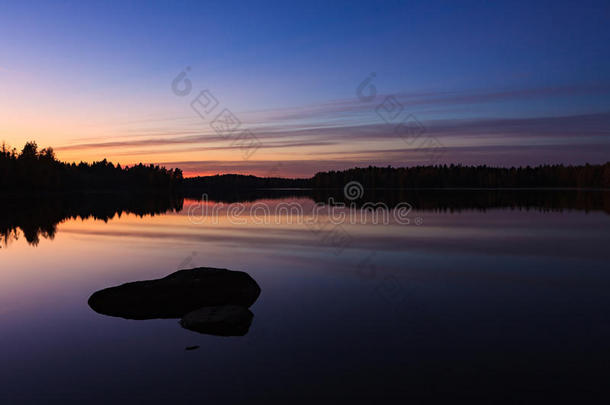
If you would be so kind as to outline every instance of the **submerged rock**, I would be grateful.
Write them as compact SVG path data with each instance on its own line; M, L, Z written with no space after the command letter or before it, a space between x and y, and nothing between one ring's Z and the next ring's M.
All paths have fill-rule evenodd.
M253 318L252 312L247 307L232 305L224 306L204 307L188 313L182 317L180 323L184 328L201 333L223 336L244 336L248 331Z
M238 306L247 308L255 302L261 292L260 288L254 279L244 272L204 267L187 270L181 270L160 279L131 282L119 286L107 288L96 292L89 298L88 303L93 310L101 314L131 319L180 318L184 315L201 307Z

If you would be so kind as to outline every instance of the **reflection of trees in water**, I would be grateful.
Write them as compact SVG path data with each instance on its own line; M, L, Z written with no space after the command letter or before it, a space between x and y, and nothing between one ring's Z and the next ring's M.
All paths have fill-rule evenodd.
M610 215L610 191L564 190L400 190L364 189L364 197L353 201L346 199L342 189L320 190L255 190L240 192L235 190L210 192L207 198L212 202L250 202L262 199L291 198L309 198L316 202L327 203L331 197L336 202L360 206L366 202L383 202L390 208L401 202L407 202L417 210L437 212L458 212L468 210L485 211L489 209L508 209L531 210L543 212L582 211L602 211ZM92 218L105 221L123 213L129 213L141 216L153 215L182 210L183 197L170 194L102 193L60 193L37 196L0 199L0 237L5 245L19 238L21 233L29 244L38 245L40 238L53 239L57 231L57 224L69 219L85 219ZM201 198L201 194L193 193L187 196Z
M529 210L544 212L581 211L603 211L610 215L610 191L588 190L548 190L536 189L506 190L494 189L489 190L479 189L465 190L437 189L403 190L379 189L364 189L364 194L362 198L353 200L346 199L342 190L312 190L312 197L317 202L325 202L332 198L336 202L360 206L366 202L383 202L391 208L402 202L406 202L412 205L414 209L418 210L438 212L458 212L468 210L485 211L491 209L506 209Z
M534 210L543 212L550 211L603 211L610 214L610 190L560 189L381 189L363 188L362 198L347 199L343 188L323 189L231 190L222 189L199 192L190 190L184 193L186 198L201 200L203 195L211 202L235 203L242 202L252 202L263 199L307 198L317 203L342 203L349 207L353 204L358 208L367 202L381 202L392 208L401 203L408 203L418 210L441 212L457 212L465 210L511 209Z
M279 199L302 198L313 198L311 189L233 189L219 188L214 190L206 189L197 190L189 189L184 190L183 194L185 198L201 201L204 198L211 202L232 203L242 203L253 202L264 199Z
M34 195L26 197L0 199L0 235L5 245L19 238L21 233L29 244L38 245L40 238L53 239L57 231L57 225L65 220L74 219L87 219L91 218L106 221L127 212L142 217L148 215L162 214L171 211L181 211L183 204L183 199L169 194L99 193L60 193L58 194Z

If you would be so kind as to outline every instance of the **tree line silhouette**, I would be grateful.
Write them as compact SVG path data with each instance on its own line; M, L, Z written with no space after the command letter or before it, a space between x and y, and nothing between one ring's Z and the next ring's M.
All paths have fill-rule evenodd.
M204 176L188 178L184 180L185 189L196 189L217 190L221 191L247 189L253 190L256 189L276 189L299 188L306 188L310 187L310 183L309 179L302 179L271 177L259 177L251 175L224 174L222 175Z
M504 168L487 166L440 165L432 166L418 166L406 168L380 167L355 168L342 171L318 172L310 181L310 188L339 188L351 181L358 181L365 188L520 188L610 188L610 162L601 165L581 165L577 166L549 165Z
M119 164L115 165L105 159L101 161L92 163L65 163L56 159L53 149L49 147L39 150L36 142L28 142L19 153L16 149L9 149L4 142L0 149L0 189L4 190L29 191L64 191L87 190L175 190L181 186L183 179L182 171L178 169L168 169L154 165L147 165L139 164L129 167L123 167Z
M511 208L550 211L577 210L610 212L610 191L557 190L551 193L543 190L522 190L526 188L610 188L610 164L573 166L551 165L533 167L505 168L454 165L422 166L407 168L378 167L358 168L341 171L321 172L309 179L269 178L240 175L218 175L183 179L182 170L141 164L130 167L115 165L105 160L93 163L65 163L57 160L52 148L39 149L35 142L28 142L19 153L3 144L0 149L0 198L0 216L0 245L18 237L20 229L28 243L36 245L40 237L53 238L56 232L56 225L69 218L94 218L106 221L124 212L146 215L161 214L168 211L181 211L184 197L200 199L203 192L210 201L239 202L271 198L309 198L317 202L333 201L359 205L367 201L382 201L391 207L399 202L408 201L417 209L439 211L459 211L465 209ZM359 181L364 188L364 197L355 201L346 199L342 189L349 181ZM461 188L522 188L517 193L509 190L463 191L425 190ZM62 193L46 193L42 196L31 195L30 191L62 191Z
M350 181L358 181L366 189L385 188L414 189L421 188L610 188L610 162L596 165L585 164L576 166L550 165L502 168L483 165L479 166L449 165L421 166L396 168L392 167L376 167L356 168L340 171L319 172L311 178L265 178L248 175L231 174L199 177L183 179L182 170L142 164L126 167L103 160L92 163L65 163L57 160L52 147L39 150L36 142L28 142L19 153L14 149L9 149L3 142L0 152L0 189L22 191L145 190L169 190L191 194L203 191L246 190L281 188L305 188L322 189L341 188Z

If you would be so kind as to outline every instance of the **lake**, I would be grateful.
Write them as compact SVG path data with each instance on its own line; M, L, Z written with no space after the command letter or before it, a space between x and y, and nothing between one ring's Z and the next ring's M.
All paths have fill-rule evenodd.
M497 403L527 402L553 397L580 400L605 394L610 363L610 199L606 191L487 191L434 191L388 198L388 219L363 212L362 204L329 205L312 215L326 197L288 192L247 197L185 199L169 197L57 196L2 200L0 267L0 400L5 403L133 400L143 402L169 401L252 402L367 402L413 401L446 398ZM218 336L188 331L175 319L131 320L96 313L87 303L94 291L132 281L161 278L179 269L211 267L245 271L259 284L262 293L250 308L255 318L244 336ZM395 215L398 200L410 203L401 217Z

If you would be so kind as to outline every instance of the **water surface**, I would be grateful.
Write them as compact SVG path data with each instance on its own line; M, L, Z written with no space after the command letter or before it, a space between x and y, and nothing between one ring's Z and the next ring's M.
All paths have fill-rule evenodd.
M187 213L201 207L202 201L152 198L146 205L140 200L103 199L6 201L1 223L4 240L0 253L0 376L2 401L63 402L95 398L100 402L133 398L140 401L239 400L317 400L367 402L379 398L402 400L446 397L499 402L515 399L584 398L604 394L610 361L610 275L608 271L610 232L607 198L598 193L574 195L557 191L523 199L489 194L470 198L457 194L414 198L410 224L343 223L338 228L322 215L314 227L282 213L260 224L247 214L252 204L300 203L306 214L319 198L306 195L244 200L244 214L224 215L238 199L205 202L221 214L192 221ZM181 328L176 319L136 321L97 314L86 303L92 292L126 282L163 277L179 269L203 266L246 271L263 290L251 309L255 316L246 336L224 337L201 334Z

